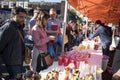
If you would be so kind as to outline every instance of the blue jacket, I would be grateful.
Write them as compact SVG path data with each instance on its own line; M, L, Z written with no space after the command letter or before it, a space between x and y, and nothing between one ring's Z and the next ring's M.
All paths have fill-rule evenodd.
M17 23L13 21L9 22L8 22L3 25L5 28L1 34L0 35L0 56L1 54L3 61L6 63L4 64L11 65L21 65L23 63L24 55L24 51L25 47L24 46L24 42L22 41L20 36L17 30L18 30L22 33L23 33L23 29L22 31L23 26L21 26Z
M105 48L109 47L112 41L112 36L109 36L109 30L106 30L108 29L102 26L99 26L97 30L88 38L90 40L95 37L98 36L100 37L101 43L103 48Z

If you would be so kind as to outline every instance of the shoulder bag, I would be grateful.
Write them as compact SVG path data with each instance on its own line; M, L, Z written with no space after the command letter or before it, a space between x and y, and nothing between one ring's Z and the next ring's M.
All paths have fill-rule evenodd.
M25 47L25 62L26 64L30 64L31 62L32 57L32 53L30 49L26 46ZM22 35L19 30L17 30L20 36L22 41L24 42L24 39L23 39Z

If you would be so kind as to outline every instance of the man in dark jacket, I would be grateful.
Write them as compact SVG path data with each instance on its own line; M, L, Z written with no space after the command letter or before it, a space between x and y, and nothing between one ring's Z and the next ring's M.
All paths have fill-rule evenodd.
M98 36L99 36L101 41L102 47L103 55L105 55L109 56L109 48L112 41L112 32L108 27L108 26L103 25L103 23L99 20L98 19L95 23L98 28L97 29L88 39L90 40L95 37Z
M21 37L23 37L23 29L24 22L26 15L26 13L25 9L24 9L20 7L15 7L12 11L12 19L8 21L6 21L6 23L2 26L3 28L1 33L0 34L0 55L1 55L4 62L6 66L7 70L9 74L9 79L13 79L12 80L16 79L16 75L20 73L22 73L23 64L24 56L24 52L25 48L24 45L24 41L22 41ZM20 36L21 34L22 36Z

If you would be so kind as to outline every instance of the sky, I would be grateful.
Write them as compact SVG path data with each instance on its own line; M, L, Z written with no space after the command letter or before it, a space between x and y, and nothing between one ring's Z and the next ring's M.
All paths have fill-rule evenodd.
M38 2L42 1L49 2L61 2L63 0L28 0L31 2Z

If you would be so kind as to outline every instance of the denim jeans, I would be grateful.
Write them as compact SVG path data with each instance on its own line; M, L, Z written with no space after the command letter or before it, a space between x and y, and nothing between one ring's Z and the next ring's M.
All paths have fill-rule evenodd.
M9 74L9 79L14 80L16 80L17 73L18 74L22 73L23 66L21 65L6 65L7 70Z

